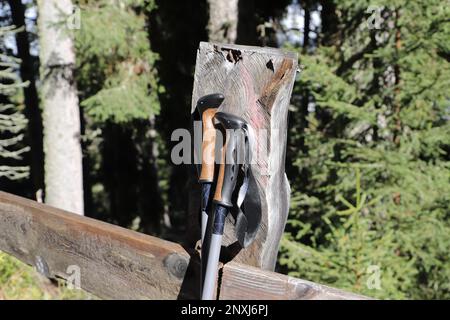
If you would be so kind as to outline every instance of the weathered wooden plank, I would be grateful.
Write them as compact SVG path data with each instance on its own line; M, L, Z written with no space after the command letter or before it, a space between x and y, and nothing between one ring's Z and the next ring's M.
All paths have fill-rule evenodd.
M225 264L222 270L222 277L220 294L219 298L222 300L240 300L244 299L271 300L365 300L370 298L364 296L358 295L308 281L299 279L276 273L262 270L254 267L245 266L232 262Z
M79 266L81 273L81 287L101 298L113 299L175 299L179 297L194 297L198 289L189 290L188 279L183 279L191 259L188 254L180 245L92 219L84 217L2 192L0 192L0 249L31 265L37 266L47 277L67 279L69 265ZM199 279L195 274L196 266L192 274L193 278Z
M224 256L232 257L236 261L269 270L274 270L280 239L287 219L290 194L290 188L285 173L285 154L287 131L287 118L289 102L297 68L297 54L277 49L201 42L197 54L191 113L195 111L196 104L199 98L207 94L216 93L224 93L225 99L219 110L243 117L256 131L257 162L251 166L260 191L262 218L261 227L254 242L248 248L239 251L234 232L233 216L228 215L224 237ZM189 227L191 243L196 241L200 236L198 225L198 218L200 201L199 188L195 178L192 181L192 193L190 197Z

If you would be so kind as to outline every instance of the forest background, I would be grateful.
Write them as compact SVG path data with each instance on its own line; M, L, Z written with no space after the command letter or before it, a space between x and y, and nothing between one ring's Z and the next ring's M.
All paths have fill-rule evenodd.
M190 108L196 52L200 40L284 48L298 52L301 69L295 85L290 107L286 170L292 189L289 219L281 245L276 271L382 299L450 299L450 72L450 7L448 1L386 0L90 0L0 0L0 190L43 202L98 219L177 242L183 241L187 215L190 166L174 166L170 161L171 133L178 128L189 128ZM0 252L0 298L79 298L80 294L54 287L37 276L34 271ZM50 23L61 24L60 28L52 28Z

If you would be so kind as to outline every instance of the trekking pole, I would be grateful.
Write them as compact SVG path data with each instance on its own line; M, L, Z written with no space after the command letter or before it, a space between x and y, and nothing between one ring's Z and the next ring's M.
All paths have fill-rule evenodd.
M200 289L203 285L204 274L206 267L207 251L205 248L204 238L208 222L208 215L210 200L210 196L211 186L214 180L215 158L215 148L216 132L213 121L214 116L224 99L222 94L215 93L201 97L198 101L196 107L202 123L201 163L199 171L199 182L201 185L201 266Z
M221 112L217 112L214 118L218 123L222 133L226 131L225 140L221 150L221 161L213 201L216 206L212 224L210 223L212 229L208 234L208 249L206 268L202 293L202 300L210 300L214 299L214 291L216 283L222 239L226 217L229 211L233 206L232 199L236 184L239 172L239 164L242 162L237 159L243 156L243 148L245 144L245 137L237 133L245 132L247 125L244 119L227 113Z
M211 185L214 179L215 157L215 144L216 132L214 127L213 118L224 99L222 94L215 93L201 97L198 101L196 107L200 115L200 118L202 122L202 143L201 152L202 156L201 163L201 167L199 175L199 182L202 186L201 195L201 240L203 244L208 218L207 208L209 203Z

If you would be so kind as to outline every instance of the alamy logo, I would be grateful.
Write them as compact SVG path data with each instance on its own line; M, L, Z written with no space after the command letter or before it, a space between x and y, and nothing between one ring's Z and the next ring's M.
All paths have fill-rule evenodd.
M66 21L66 25L69 30L77 30L81 29L81 9L77 6L73 6L72 8L72 12L68 15Z
M69 265L66 271L67 275L68 275L67 280L67 288L70 290L76 289L77 290L81 289L81 274L80 267L77 265Z
M382 7L371 5L366 9L366 13L370 14L369 18L367 20L367 25L368 29L381 29L382 17L381 18Z
M221 164L223 159L221 155L222 147L229 138L233 137L236 141L240 141L236 149L226 149L227 155L224 159L226 164L234 163L239 164L247 163L252 164L257 164L259 159L268 159L268 148L270 144L270 136L267 129L252 130L251 139L249 133L242 129L228 129L223 132L216 129L214 137L207 136L205 141L215 142L207 145L206 149L202 151L202 121L195 121L193 127L193 133L186 129L180 128L173 131L171 137L171 142L177 142L173 147L171 151L171 160L174 165L189 164L213 164L211 163ZM264 175L268 174L269 170L268 166L260 167L260 173ZM271 135L278 135L278 129L271 129ZM248 150L242 147L246 141L248 141ZM246 153L251 155L247 159ZM254 143L249 143L249 139Z
M373 290L373 289L380 290L381 290L381 271L380 266L376 265L369 265L366 272L369 276L366 282L366 284L367 288Z

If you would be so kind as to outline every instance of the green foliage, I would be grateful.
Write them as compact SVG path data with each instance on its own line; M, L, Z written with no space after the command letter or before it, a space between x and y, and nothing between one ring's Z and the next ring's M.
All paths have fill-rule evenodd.
M87 109L87 113L97 121L102 122L109 120L116 122L128 122L134 119L146 119L159 112L158 92L162 90L158 83L157 73L154 67L157 55L150 50L146 25L145 17L142 11L153 9L153 2L141 1L123 1L103 0L99 1L79 1L81 12L81 27L76 33L75 38L77 58L77 77L82 98L81 105Z
M386 1L370 2L348 0L336 2L340 24L337 31L342 36L329 47L320 46L311 54L300 57L305 68L296 87L297 95L308 91L314 102L314 110L306 112L296 105L297 114L304 114L304 126L294 126L291 131L293 168L290 174L293 190L290 218L279 261L291 274L379 298L450 298L450 136L448 87L450 83L449 47L450 29L446 19L450 10L438 1ZM365 11L369 5L383 5L381 29L368 29ZM380 269L380 290L369 285L374 276L371 265ZM363 53L348 64L359 51Z
M5 178L11 180L23 180L29 176L29 167L23 163L23 156L31 149L24 142L24 132L27 125L27 121L23 113L23 98L21 94L22 88L28 84L22 82L17 71L21 61L7 54L5 48L0 47L0 179ZM13 27L0 27L0 37L12 36L18 30Z
M56 285L52 284L48 280L41 276L30 266L24 264L15 258L4 253L0 252L0 300L6 299L7 300L19 299L23 300L36 299L45 299L43 300L58 299L70 300L77 299L92 299L91 295L81 290L71 290L67 288L63 281L59 281Z
M162 169L155 164L159 161L158 152L166 146L158 144L160 138L154 127L155 117L160 111L159 94L165 90L159 83L158 73L155 66L159 56L150 49L148 16L155 8L154 0L80 0L75 2L79 6L81 13L80 29L75 31L76 58L77 62L76 77L83 114L84 124L83 140L85 157L84 167L87 173L86 209L93 217L128 227L134 226L138 230L159 235L160 214L163 209L159 187Z

